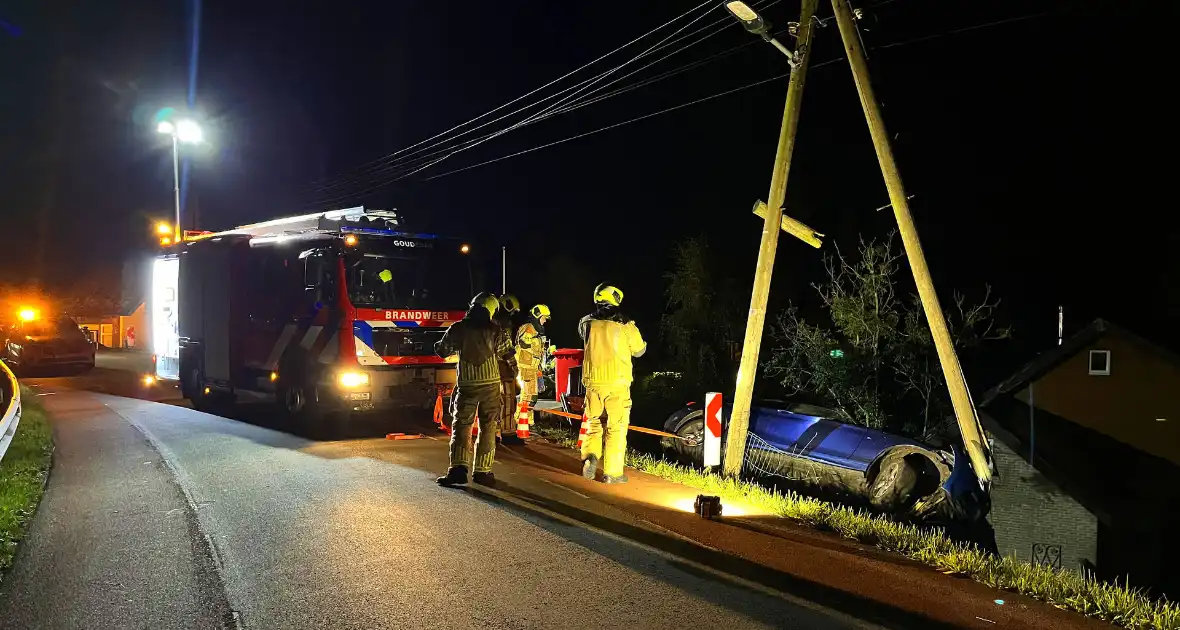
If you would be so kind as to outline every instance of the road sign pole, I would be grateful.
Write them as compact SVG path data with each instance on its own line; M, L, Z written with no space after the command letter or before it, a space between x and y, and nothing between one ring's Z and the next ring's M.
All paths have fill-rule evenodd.
M753 391L765 321L767 303L782 218L786 187L794 148L814 28L814 15L818 0L803 0L800 17L794 58L795 64L791 72L761 239L748 317L725 450L723 470L726 475L737 477L742 469Z

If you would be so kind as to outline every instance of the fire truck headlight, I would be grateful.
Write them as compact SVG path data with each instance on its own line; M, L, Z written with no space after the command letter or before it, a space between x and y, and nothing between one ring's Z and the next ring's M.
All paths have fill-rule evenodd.
M370 382L370 377L368 373L364 372L358 372L351 371L339 373L338 380L339 385L345 388L354 388L364 386L368 386Z

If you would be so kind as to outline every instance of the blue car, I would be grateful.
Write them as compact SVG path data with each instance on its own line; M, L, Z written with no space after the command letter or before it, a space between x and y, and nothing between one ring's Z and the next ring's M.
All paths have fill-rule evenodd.
M990 506L988 495L981 487L963 450L953 443L945 451L908 438L844 422L837 411L812 405L779 401L757 401L751 411L745 473L776 476L829 491L842 491L868 500L876 509L926 520L977 520L985 517ZM664 438L662 444L667 452L684 462L699 466L703 460L704 414L702 403L692 403L669 416L664 429L683 439ZM731 405L725 405L722 412L727 428Z

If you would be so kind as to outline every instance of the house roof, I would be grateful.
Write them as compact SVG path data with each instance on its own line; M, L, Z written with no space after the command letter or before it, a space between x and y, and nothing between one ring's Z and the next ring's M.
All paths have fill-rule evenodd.
M994 438L1004 443L1047 478L1107 524L1146 506L1162 502L1161 491L1180 500L1180 469L1169 461L1150 455L1116 439L1041 409L1035 411L1036 443L1052 445L1071 444L1071 448L1038 447L1034 456L1029 452L1031 441L1028 405L1014 395L1106 334L1111 333L1180 367L1180 357L1157 345L1101 319L1097 319L1060 345L1041 354L984 394L979 407L987 411L981 415L981 422ZM1118 467L1120 474L1110 474L1111 467Z
M1039 355L1007 378L986 392L978 406L986 406L999 396L1022 390L1027 384L1040 378L1091 344L1106 333L1114 333L1142 348L1180 367L1180 357L1162 347L1134 334L1099 317L1058 346Z

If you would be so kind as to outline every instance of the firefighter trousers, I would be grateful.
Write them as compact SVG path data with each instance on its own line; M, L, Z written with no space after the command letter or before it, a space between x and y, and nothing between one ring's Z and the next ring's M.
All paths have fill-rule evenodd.
M527 412L528 422L530 426L534 424L534 413L531 408L536 403L538 395L538 384L537 380L526 380L522 379L523 386L520 390L517 404L526 403L531 407ZM515 429L516 418L514 414L513 423L513 431Z
M582 441L581 458L584 460L593 455L601 461L604 475L614 477L623 476L627 437L632 403L629 386L603 388L595 387L587 387L585 398L585 410L588 427ZM604 411L606 416L604 424L603 419Z
M489 384L473 385L461 385L457 387L452 402L452 421L449 448L450 468L465 467L476 472L491 472L495 453L495 439L496 429L500 421L502 400L501 395L501 383L497 381ZM472 467L472 427L478 414L479 420L479 429L475 444L474 465Z
M502 388L501 391L502 411L498 429L501 435L508 436L516 434L518 386L515 379L501 381Z

